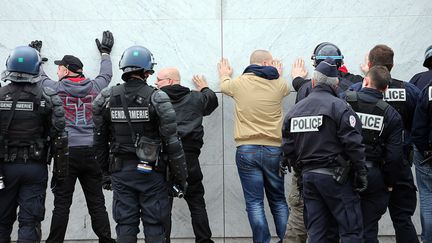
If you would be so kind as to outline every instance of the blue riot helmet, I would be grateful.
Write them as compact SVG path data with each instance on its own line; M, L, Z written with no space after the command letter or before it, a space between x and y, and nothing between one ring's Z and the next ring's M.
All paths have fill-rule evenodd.
M1 78L4 81L18 82L29 83L35 83L39 81L39 77L40 65L42 64L42 60L38 51L31 47L27 46L19 46L12 51L7 59L6 64L6 70L2 73Z
M343 58L344 58L339 48L335 45L329 42L325 42L318 44L315 48L313 54L311 58L314 61L313 66L316 67L319 63L327 58L331 58L335 60L338 68L342 66L343 62Z
M425 56L423 66L430 69L432 68L432 45L428 47L425 52Z
M133 46L126 49L122 55L119 64L119 69L123 70L122 79L126 81L128 74L134 73L145 74L143 73L153 74L154 72L153 68L155 64L152 53L146 48L142 46Z

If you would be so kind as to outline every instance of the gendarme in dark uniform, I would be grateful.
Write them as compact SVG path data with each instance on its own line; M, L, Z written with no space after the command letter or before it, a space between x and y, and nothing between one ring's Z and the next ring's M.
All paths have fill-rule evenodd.
M329 221L337 222L342 242L363 242L363 228L359 195L354 190L361 191L366 189L367 183L367 171L365 165L364 145L362 144L361 123L358 117L345 101L338 98L335 92L338 83L336 65L334 59L328 58L318 65L314 74L314 87L312 93L306 98L294 105L285 118L282 134L284 139L283 144L283 150L289 161L302 171L303 193L304 197L306 225L308 232L309 242L325 242ZM351 169L354 175L354 181L349 180L337 182L334 178L335 170L342 167L342 162L347 161L337 158L343 155L352 162Z
M349 91L346 94L346 99L352 107L357 113L362 123L362 127L363 143L365 144L366 164L368 168L368 187L364 192L360 193L363 217L364 233L364 240L369 243L378 242L378 222L387 209L390 193L398 179L398 172L402 169L403 165L401 159L403 155L402 140L402 129L403 131L402 119L398 112L391 106L383 100L383 95L391 79L390 73L385 66L374 66L369 71L363 82L364 86L359 92Z
M37 84L40 80L39 75L40 66L42 62L39 54L35 49L25 46L21 46L14 49L6 61L7 70L2 73L2 80L12 82L0 89L0 173L5 187L0 190L0 242L9 242L14 223L17 218L17 207L19 224L18 237L18 242L41 242L41 223L45 216L45 201L48 176L47 165L54 156L54 175L61 180L66 176L67 166L66 156L68 143L65 128L64 111L61 100L54 90L50 88L42 88Z
M132 46L123 53L120 63L120 67L123 71L122 78L126 83L108 89L104 89L94 102L93 115L95 126L95 145L97 158L104 172L111 173L111 177L113 193L113 215L116 222L117 241L125 243L136 243L139 230L140 218L143 223L146 242L159 243L165 242L165 226L170 212L168 192L166 185L165 171L168 166L174 182L181 191L186 189L187 168L182 145L177 135L177 128L175 112L166 93L147 85L146 80L149 75L153 74L153 57L149 50L140 46ZM165 153L168 158L168 165L162 164L160 157L161 153Z

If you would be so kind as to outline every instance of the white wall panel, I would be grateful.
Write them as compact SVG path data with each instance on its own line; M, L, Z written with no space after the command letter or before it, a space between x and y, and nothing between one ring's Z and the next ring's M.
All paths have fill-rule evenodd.
M222 55L230 59L235 75L239 75L248 64L250 53L256 49L268 49L284 63L284 77L290 82L289 72L291 64L296 57L304 57L310 74L313 70L310 59L314 47L321 42L328 41L337 44L343 52L348 70L357 74L365 53L378 43L388 44L395 52L395 66L392 73L394 77L408 81L415 73L425 70L422 66L424 49L432 43L432 5L429 0L384 1L354 1L306 0L296 1L276 0L270 1L248 0L205 0L176 1L160 0L149 1L137 0L120 1L110 0L77 0L73 1L59 0L0 0L0 69L4 69L4 63L10 51L17 45L26 45L35 38L43 41L42 55L50 59L43 67L52 78L56 79L56 67L52 62L66 54L76 55L84 62L84 74L94 78L99 72L99 53L94 42L94 38L101 38L102 31L111 29L115 38L115 45L112 52L114 75L112 85L121 81L118 63L123 50L132 45L144 45L152 51L157 62L156 71L163 67L174 66L179 68L185 85L193 87L191 80L192 74L204 74L214 90L219 91L216 64ZM251 236L234 160L235 145L233 139L233 104L229 97L218 94L220 107L214 114L205 120L206 132L204 149L201 157L205 179L206 197L210 223L216 237L243 237ZM67 239L95 239L81 190L78 186L70 216ZM178 200L175 204L173 237L185 238L193 236L185 203ZM52 195L48 190L46 219L43 223L43 239L47 238L52 208ZM381 223L380 234L394 235L389 217L385 216ZM286 111L293 104L295 92L284 102ZM106 193L107 206L110 216L112 193ZM418 211L414 218L415 224L419 226ZM274 227L270 218L269 223L274 234ZM149 83L153 84L155 77L149 78ZM16 240L16 229L12 237ZM114 233L114 221L112 227Z

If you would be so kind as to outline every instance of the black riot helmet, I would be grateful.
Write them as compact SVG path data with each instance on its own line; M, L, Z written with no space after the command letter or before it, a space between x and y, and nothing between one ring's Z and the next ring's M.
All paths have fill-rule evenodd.
M329 42L325 42L318 44L315 48L313 54L311 58L314 62L313 66L316 67L319 63L327 58L331 58L335 60L338 68L342 66L343 62L343 58L344 58L339 48L335 45Z
M423 66L427 68L432 69L432 45L428 47L425 52L425 56Z
M142 46L133 46L126 49L122 55L119 63L119 67L123 72L122 79L126 81L128 75L132 73L142 74L146 73L151 74L155 73L154 72L153 68L155 64L152 53L146 48Z
M10 54L6 61L6 70L2 74L1 80L5 81L18 82L34 83L38 81L40 66L42 63L42 61L38 51L31 47L27 46L19 46L14 49Z

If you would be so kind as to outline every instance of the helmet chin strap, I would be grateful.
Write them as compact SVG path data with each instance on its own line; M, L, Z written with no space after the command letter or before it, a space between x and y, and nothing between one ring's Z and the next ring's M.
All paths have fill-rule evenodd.
M147 77L145 75L143 71L142 73L138 73L130 77L133 77L139 79L143 81L146 81Z
M142 70L135 72L130 73L129 77L131 77L139 79L146 82L149 75L148 76L148 71L147 71L143 69L144 70Z

